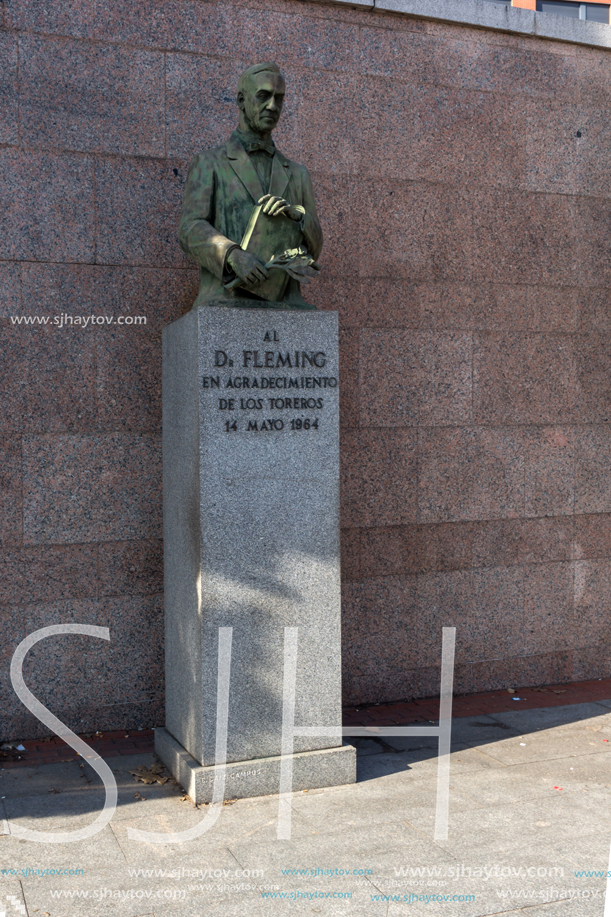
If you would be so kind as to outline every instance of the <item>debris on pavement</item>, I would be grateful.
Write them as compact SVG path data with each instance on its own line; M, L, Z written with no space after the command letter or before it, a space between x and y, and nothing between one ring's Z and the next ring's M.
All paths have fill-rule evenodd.
M173 782L175 782L172 777L163 775L164 767L162 764L155 764L148 768L144 766L140 766L134 770L129 770L129 773L133 776L136 781L139 781L147 785L151 785L155 783L162 785Z

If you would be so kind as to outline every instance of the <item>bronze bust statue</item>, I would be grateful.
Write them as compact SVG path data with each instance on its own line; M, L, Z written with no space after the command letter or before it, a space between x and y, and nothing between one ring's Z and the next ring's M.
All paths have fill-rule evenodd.
M181 248L200 265L200 286L195 305L208 305L259 308L315 309L302 298L300 282L314 276L319 267L314 263L322 248L322 232L318 221L310 176L305 167L287 159L275 146L271 133L280 119L285 93L285 80L276 63L264 62L250 67L239 77L237 99L240 124L224 145L196 155L190 165L184 193L179 236Z

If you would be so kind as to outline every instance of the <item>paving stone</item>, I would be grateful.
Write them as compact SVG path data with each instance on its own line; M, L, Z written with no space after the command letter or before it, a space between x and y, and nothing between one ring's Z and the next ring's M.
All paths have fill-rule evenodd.
M592 822L588 823L585 811L569 796L563 796L560 791L554 791L551 796L530 798L509 805L481 806L473 811L453 810L450 802L449 840L438 842L443 846L464 857L475 848L484 847L493 851L499 844L516 846L522 845L524 850L536 849L538 843L550 844L558 833L568 832L576 842L580 836L591 834ZM409 822L432 837L434 827L434 814L415 809Z
M528 908L526 912L522 909L507 911L503 911L504 917L511 917L515 915L522 917L526 914L530 917L599 917L602 912L603 900L599 898L590 900L578 900L578 899L559 901ZM388 917L393 917L389 911Z
M370 900L356 902L352 899L340 900L317 900L308 902L310 913L322 913L327 917L372 917L372 905ZM260 913L263 917L282 917L287 913L304 913L304 900L291 901L283 900L266 901L262 902Z
M606 744L600 739L595 739L596 734L583 736L568 732L564 734L547 732L531 733L526 732L521 736L481 747L481 751L507 765L519 764L531 761L569 757L577 757L584 754L605 754Z
M437 801L437 780L435 776L422 779L411 775L411 779L398 780L394 777L386 778L382 793L375 788L368 793L367 788L370 784L361 784L361 793L349 792L317 795L310 798L309 793L294 799L292 807L313 825L320 834L334 832L340 828L347 830L366 827L379 828L386 824L399 824L403 821L409 822L414 811L426 811L434 814ZM454 785L451 791L451 807L471 810L478 805L477 799ZM393 802L389 807L389 797Z
M550 862L568 863L569 867L565 869L566 885L585 883L590 880L574 876L575 871L607 871L609 856L609 837L598 828L593 833L580 837L577 845L571 837L555 837L552 844L539 846L542 857L546 853Z
M74 792L65 792L58 794L39 795L24 797L6 798L5 805L7 816L10 822L20 826L43 831L68 831L77 827L82 827L93 822L101 810L105 796L103 788L97 792L89 793L83 790Z
M385 825L360 826L344 830L336 834L318 834L313 837L296 837L271 844L246 845L242 843L233 844L230 849L242 865L252 868L264 868L270 876L281 874L282 868L301 868L318 867L331 869L360 868L371 868L375 871L390 863L404 863L407 857L429 855L434 850L436 855L440 854L438 847L405 823Z
M37 767L23 767L0 770L0 795L5 796L9 799L16 797L30 797L49 794L55 789L62 791L78 789L82 771L77 762L64 762L54 764L47 763L43 766Z
M452 742L458 742L477 746L486 741L493 741L518 734L518 730L501 721L499 716L494 715L490 716L483 715L479 716L455 718L452 722Z
M611 699L607 699L598 701L596 702L602 705L602 706L611 707Z
M278 796L273 796L250 800L239 800L233 804L224 806L213 828L195 840L177 844L160 844L150 845L151 856L155 859L164 860L176 856L182 858L192 856L201 858L209 852L233 843L238 843L250 839L259 843L274 841L277 836ZM178 803L174 800L167 800L164 807L158 805L154 815L148 817L144 811L138 818L117 820L113 828L126 858L131 863L136 864L141 856L142 843L128 838L127 829L131 827L136 829L163 833L181 831L200 823L208 811L207 805L195 809L190 802ZM316 833L314 828L302 819L298 812L293 812L292 832L295 837L311 837Z
M584 703L560 707L541 708L525 711L516 710L511 712L501 712L494 715L495 719L513 728L517 728L522 732L540 729L546 729L558 726L568 726L605 715L609 716L611 722L611 714L607 714L597 703Z
M109 824L93 837L72 844L39 844L6 835L0 837L0 853L2 864L19 870L36 869L40 871L59 868L82 869L84 875L96 870L103 872L124 865L125 859ZM36 826L38 830L51 830L45 820ZM36 878L31 880L38 882L43 880Z
M255 900L248 899L246 903L243 897L233 897L235 898L220 900L206 905L203 911L201 903L196 901L188 902L180 902L178 905L174 902L163 903L163 911L158 911L155 917L205 917L243 917L247 912L250 917L263 917L261 898ZM248 910L244 911L246 905Z

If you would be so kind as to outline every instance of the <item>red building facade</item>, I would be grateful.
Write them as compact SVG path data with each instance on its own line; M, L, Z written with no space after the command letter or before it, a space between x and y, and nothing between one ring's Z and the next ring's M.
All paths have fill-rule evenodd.
M256 59L276 59L288 75L287 113L276 140L285 154L307 165L313 177L325 238L321 277L310 287L313 301L340 314L342 357L342 435L343 654L345 699L349 704L433 695L438 689L442 626L457 626L456 693L610 676L611 654L608 642L611 571L611 310L611 185L608 168L611 58L600 25L575 22L580 32L562 33L566 21L541 14L538 36L518 11L497 22L494 4L454 4L437 20L408 0L366 6L285 0L115 0L15 1L1 4L0 235L2 433L0 594L2 735L35 736L42 727L18 705L9 681L9 659L20 640L40 626L71 621L110 626L112 642L60 636L37 646L27 659L26 680L38 697L77 731L163 723L163 599L161 524L161 328L191 308L198 274L177 245L177 226L183 184L191 155L224 139L234 129L236 76Z

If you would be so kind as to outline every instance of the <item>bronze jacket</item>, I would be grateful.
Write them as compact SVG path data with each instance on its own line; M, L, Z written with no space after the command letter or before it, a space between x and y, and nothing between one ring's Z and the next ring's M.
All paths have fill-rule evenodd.
M184 193L179 236L181 249L200 265L200 286L195 305L211 304L240 306L239 300L251 296L245 291L230 292L224 289L223 278L227 279L225 261L228 249L241 242L253 207L264 192L253 164L236 136L232 136L224 145L196 155L190 165ZM276 149L273 159L269 192L305 209L302 227L304 242L313 258L317 258L322 248L322 232L318 221L310 176L306 168L289 160ZM289 307L309 307L301 296L299 283L291 278L283 299ZM262 302L261 308L269 304Z

